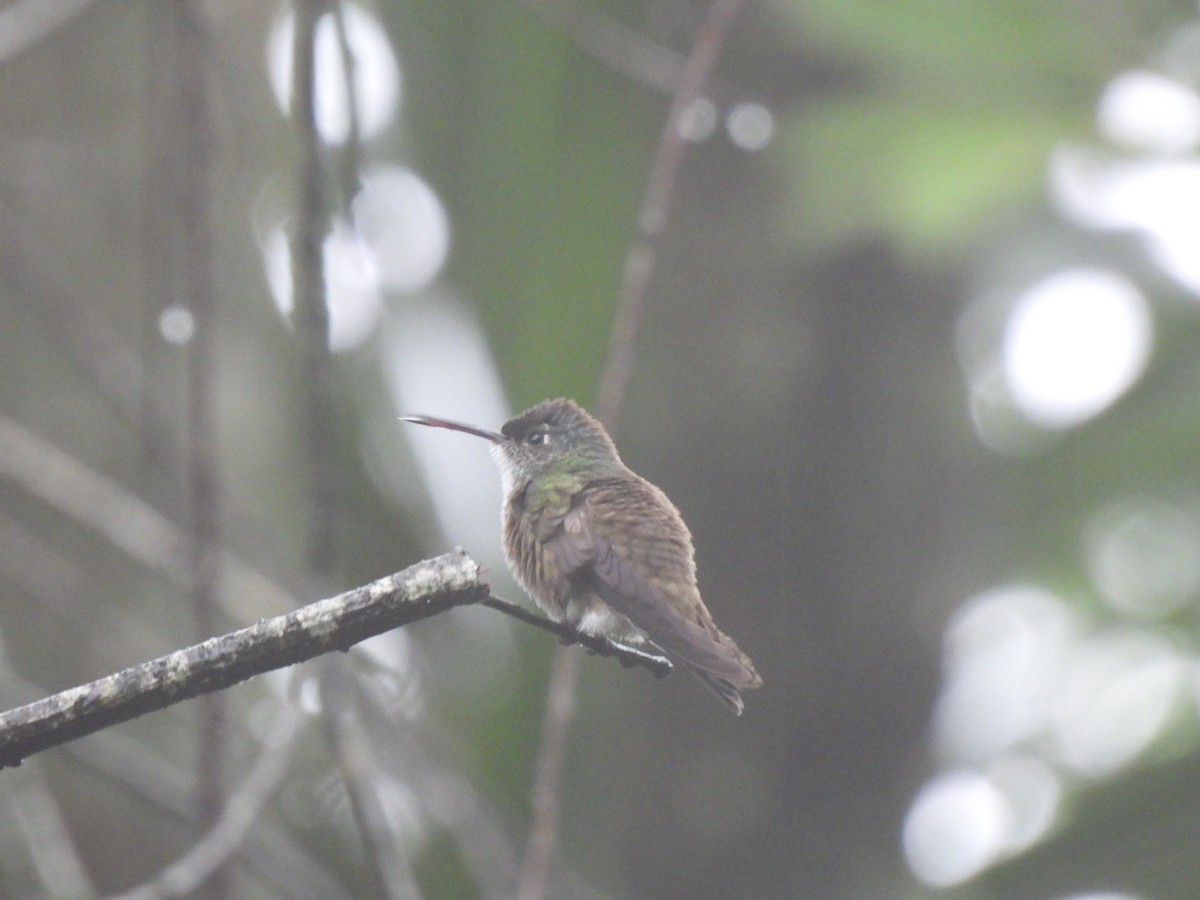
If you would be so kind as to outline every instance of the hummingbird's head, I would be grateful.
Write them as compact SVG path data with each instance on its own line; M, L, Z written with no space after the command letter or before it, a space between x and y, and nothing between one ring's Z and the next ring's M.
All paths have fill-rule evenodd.
M505 423L501 430L502 440L493 442L491 453L501 467L506 495L515 486L541 475L576 472L602 472L622 465L615 446L601 423L572 400L561 398L541 402Z
M501 469L504 491L507 496L515 486L524 484L534 477L562 473L588 473L601 474L623 467L615 446L601 423L572 400L561 398L541 402L505 423L499 433L442 419L423 416L405 416L402 420L433 427L447 428L475 435L491 442L491 453Z

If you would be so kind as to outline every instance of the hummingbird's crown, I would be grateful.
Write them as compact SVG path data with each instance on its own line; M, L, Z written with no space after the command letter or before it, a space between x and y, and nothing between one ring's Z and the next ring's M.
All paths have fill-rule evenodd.
M541 402L505 423L501 430L502 435L515 445L540 445L537 449L555 456L568 449L579 463L594 459L619 461L615 446L601 423L575 402L564 397Z
M600 424L574 401L566 398L559 398L541 402L505 423L501 430L502 434L511 439L519 439L539 426L561 429L577 424L598 426Z
M509 419L499 431L507 438L519 438L540 425L546 425L556 429L590 417L578 403L565 397L559 397L558 400L545 400L534 407L530 407L514 419Z

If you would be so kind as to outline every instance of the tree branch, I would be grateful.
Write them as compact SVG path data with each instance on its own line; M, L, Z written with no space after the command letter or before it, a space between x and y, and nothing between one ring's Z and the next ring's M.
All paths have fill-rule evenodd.
M455 606L478 602L487 596L488 587L479 580L479 566L461 550L416 564L402 571L340 595L146 662L0 715L0 768L17 765L31 754L184 700L229 687L258 674L300 662L334 649L345 650L368 637L445 611Z
M553 623L490 595L488 585L479 579L480 566L459 548L361 587L158 658L0 714L0 769L18 765L28 756L181 701L228 688L258 674L302 662L332 650L346 650L362 640L463 605L480 603L557 634L566 643L578 643L599 654L616 657L626 666L641 665L661 677L672 670L666 658L577 632L568 626Z

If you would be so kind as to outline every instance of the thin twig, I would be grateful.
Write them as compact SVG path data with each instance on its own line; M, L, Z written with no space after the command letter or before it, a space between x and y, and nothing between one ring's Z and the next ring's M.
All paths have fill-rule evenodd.
M541 617L514 603L492 595L482 601L483 605L490 607L541 629L557 635L564 646L577 644L598 655L616 657L626 668L639 663L660 678L670 675L673 670L673 664L664 656L648 652L613 641L606 637L579 631L569 625Z
M638 214L638 233L626 256L620 295L606 363L600 386L597 408L600 419L611 429L617 418L632 367L634 345L640 322L648 282L656 262L656 242L665 228L678 175L687 143L681 128L682 119L695 102L702 97L729 28L745 0L714 0L705 19L699 27L658 144Z
M58 257L47 248L55 244L24 218L7 217L0 224L0 283L17 298L26 298L26 304L41 321L48 339L54 343L56 354L73 365L106 405L135 427L152 460L168 459L175 414L161 382L150 378L142 358L117 330L99 303L80 303L80 298L89 290L66 274Z
M615 71L647 87L665 94L675 94L686 64L684 55L657 43L643 34L627 27L617 21L573 0L520 0L521 5L540 20L564 34L581 50Z
M127 736L118 728L94 734L88 741L65 745L63 749L78 764L98 777L110 779L150 811L181 821L191 821L187 772L146 749L143 743ZM318 898L322 900L351 900L350 894L337 878L283 822L268 817L257 821L245 836L237 850L239 862L257 877L274 886L282 896Z
M649 280L655 264L657 240L665 228L686 142L680 126L685 113L705 92L727 32L745 0L714 0L696 34L692 51L681 74L648 178L637 220L638 233L628 251L606 363L600 384L597 412L610 431L618 418L632 368L636 340ZM540 900L547 895L556 839L561 776L569 726L574 714L579 665L577 656L567 655L560 647L553 662L531 794L532 822L518 889L520 900Z
M94 530L135 561L185 587L189 576L184 560L185 533L179 526L121 485L89 467L15 421L0 416L0 476L13 481L45 503L84 526ZM220 555L222 578L242 606L236 611L248 619L280 614L299 605L290 592L226 549Z
M234 855L240 852L266 804L277 791L287 773L295 743L298 715L292 708L283 708L260 756L236 789L230 792L228 802L207 833L176 861L165 868L156 878L112 899L117 900L159 900L191 896Z
M362 131L359 111L360 101L360 78L346 22L346 3L337 3L332 10L344 83L346 87L345 105L348 118L348 136L339 153L337 168L337 182L339 194L336 203L338 208L344 210L348 208L353 197L359 192L362 164Z
M386 782L381 776L375 755L378 745L371 740L364 725L360 686L355 675L343 666L325 666L320 683L323 724L337 755L339 768L346 788L351 810L371 862L370 873L374 880L372 894L384 898L413 898L421 896L409 858L410 848L397 834L395 821L389 814L385 797L388 792L380 789Z
M22 834L32 869L37 873L38 889L31 883L25 885L6 879L6 887L15 894L88 898L98 896L69 825L51 786L53 781L36 759L30 762L28 777L12 780L5 784L6 792L0 796L11 822Z
M325 183L336 183L326 170L316 112L317 25L332 9L328 0L300 0L295 5L295 31L293 53L293 112L302 145L298 219L293 237L292 264L295 289L295 323L302 362L306 417L305 448L308 460L310 506L306 558L308 572L315 583L326 583L333 577L336 561L336 518L339 506L335 443L333 380L329 348L330 322L325 287L323 244L330 216ZM410 896L415 883L403 849L394 841L379 802L369 750L363 739L357 708L358 693L349 682L352 678L335 662L327 660L318 677L322 693L339 699L323 704L322 714L350 799L352 811L367 852L368 867L381 897ZM358 132L351 57L340 12L331 13L341 46L352 126Z
M557 841L559 794L569 728L574 716L579 667L578 656L559 646L553 657L530 797L532 819L517 891L518 900L539 900L546 895Z
M214 375L217 366L215 296L213 280L210 204L210 135L207 56L203 45L202 22L197 11L189 0L176 4L177 18L175 25L179 72L174 119L183 133L180 211L184 231L183 270L184 298L196 326L188 350L186 426L187 438L188 535L187 564L195 640L200 640L219 631L218 582L218 483L214 412ZM198 745L209 749L197 756L197 801L202 825L213 825L225 804L223 780L227 745L227 718L224 697L209 694L199 702ZM218 880L209 887L214 896L228 893L219 871L212 872Z
M19 0L0 10L0 62L5 62L51 35L68 23L73 18L86 10L95 0Z
M295 4L292 103L302 148L299 209L291 254L295 304L293 318L299 340L303 386L307 395L306 446L308 450L311 493L307 558L310 572L318 581L332 576L335 550L334 529L337 510L337 493L333 417L333 390L329 351L329 313L326 301L323 262L323 244L327 227L325 171L315 109L315 27L328 5L322 0L302 0Z
M401 804L416 803L429 827L447 836L456 848L477 900L511 900L518 860L500 811L480 792L474 779L456 762L457 754L448 751L446 736L415 709L405 710L407 698L398 698L386 679L358 679L360 721L370 746L379 750L372 756L382 785L405 784L407 791ZM390 800L388 812L394 842L409 844L407 831L397 820L395 800Z

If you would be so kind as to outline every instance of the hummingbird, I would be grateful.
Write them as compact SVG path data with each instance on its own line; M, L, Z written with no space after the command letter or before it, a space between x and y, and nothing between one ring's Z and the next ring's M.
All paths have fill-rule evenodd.
M402 421L465 432L487 440L501 472L503 489L502 522L505 559L516 580L551 619L571 625L580 631L637 647L649 643L699 677L739 716L744 709L740 691L758 687L762 682L750 658L717 626L703 602L697 585L692 536L679 512L663 491L626 467L604 425L573 401L561 398L543 401L505 423L499 433L428 416L405 416Z

